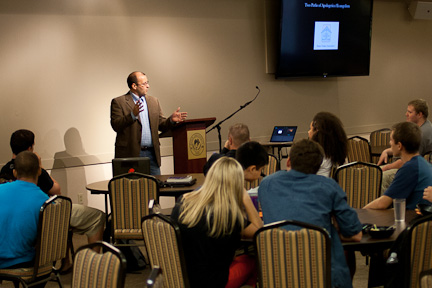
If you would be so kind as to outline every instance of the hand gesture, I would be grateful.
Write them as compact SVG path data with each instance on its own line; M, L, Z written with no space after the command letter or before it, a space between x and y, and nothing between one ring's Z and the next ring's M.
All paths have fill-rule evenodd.
M141 101L137 101L133 108L133 115L134 113L135 117L138 117L139 113L143 111L144 110L143 105Z
M387 164L388 162L388 155L386 150L384 150L381 154L379 160L377 164L378 166L383 164Z
M424 189L423 198L424 199L430 202L432 202L432 186L430 186Z
M228 140L227 139L224 145L224 147L228 149L228 150L232 150L230 148L230 141Z
M180 122L184 121L187 117L187 112L180 112L180 107L178 107L176 111L171 115L171 120L174 122Z

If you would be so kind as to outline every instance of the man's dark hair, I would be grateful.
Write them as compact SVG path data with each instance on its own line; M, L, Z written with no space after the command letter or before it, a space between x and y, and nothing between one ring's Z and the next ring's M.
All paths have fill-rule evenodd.
M129 75L127 79L127 84L129 88L131 88L133 83L137 83L138 79L137 80L137 75L141 74L144 75L146 74L142 72L136 71L135 71L130 74Z
M267 152L262 145L255 141L251 141L245 143L239 147L236 151L236 160L242 165L243 169L246 169L250 166L255 165L258 170L268 164L269 157Z
M17 176L18 179L23 178L32 178L34 179L38 177L39 171L40 166L38 157L33 152L27 151L23 151L18 154L15 160L14 165L14 169L16 170Z
M410 122L402 122L396 124L392 127L393 133L393 138L394 144L401 143L407 152L412 154L418 152L420 147L421 139L421 131L418 125L414 123Z
M417 114L421 112L423 115L424 119L427 119L428 117L428 105L426 101L422 99L417 99L410 101L408 104L408 106L413 106L414 109Z
M20 152L28 150L32 145L34 145L35 136L33 132L29 130L23 129L21 129L16 131L11 135L10 144L12 151L17 156Z
M291 163L291 168L299 172L307 174L316 174L319 169L324 157L324 151L322 147L316 142L308 139L304 139L294 143L290 150L289 156Z

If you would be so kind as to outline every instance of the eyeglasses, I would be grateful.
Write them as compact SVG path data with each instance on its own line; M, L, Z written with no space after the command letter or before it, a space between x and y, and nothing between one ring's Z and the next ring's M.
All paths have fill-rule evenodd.
M147 86L149 83L149 81L147 81L145 82L140 84L136 83L134 83L138 86Z

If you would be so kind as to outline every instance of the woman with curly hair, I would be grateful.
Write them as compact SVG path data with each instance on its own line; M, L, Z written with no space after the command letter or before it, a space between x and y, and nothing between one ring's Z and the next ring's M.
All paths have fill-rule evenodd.
M333 114L328 112L319 112L314 117L310 125L310 130L308 131L309 139L316 141L323 147L325 153L325 157L317 174L329 177L333 166L343 165L347 156L347 137L343 127L343 125L339 118Z

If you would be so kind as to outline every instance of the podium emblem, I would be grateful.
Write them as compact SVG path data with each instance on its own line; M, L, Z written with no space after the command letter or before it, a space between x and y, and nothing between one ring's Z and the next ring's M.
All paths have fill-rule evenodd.
M206 158L206 154L205 130L189 130L191 131L187 131L188 137L188 159L195 159Z

